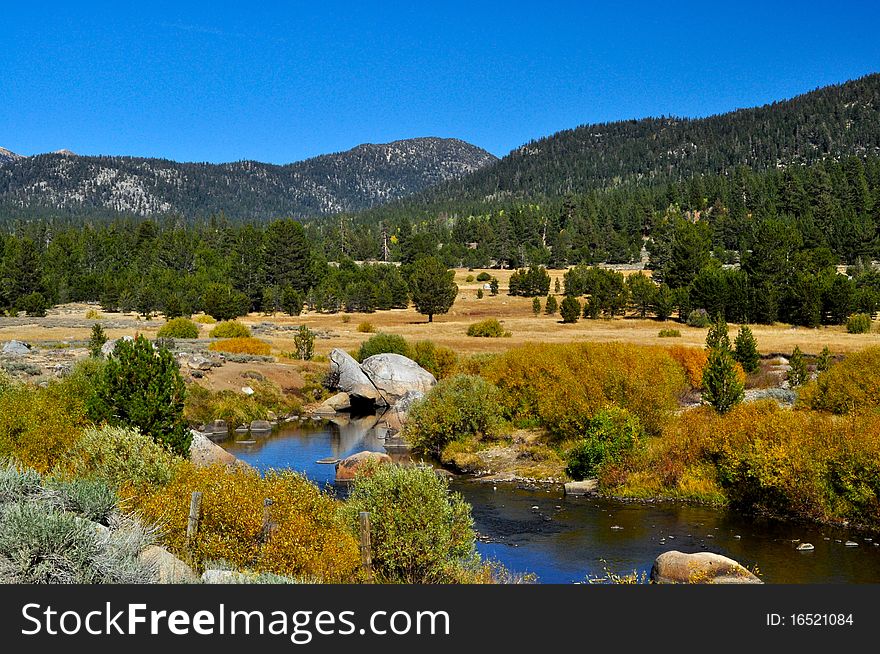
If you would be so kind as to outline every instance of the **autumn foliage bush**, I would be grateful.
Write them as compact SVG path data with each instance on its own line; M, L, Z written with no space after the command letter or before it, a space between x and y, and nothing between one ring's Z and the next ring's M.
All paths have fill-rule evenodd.
M330 583L352 581L357 575L359 563L358 544L339 516L340 504L301 476L290 472L271 471L262 476L255 470L243 467L231 469L223 466L200 468L185 464L169 485L146 493L131 493L126 502L147 523L161 527L161 539L174 553L200 568L207 561L223 560L238 568L289 576ZM187 546L186 535L191 492L202 491L201 516L197 536ZM264 502L271 499L268 509L270 529L264 529Z
M209 333L210 337L215 338L245 338L251 336L251 332L249 327L236 321L224 321L217 324Z
M820 373L817 378L799 390L799 400L801 404L816 410L828 411L837 414L843 414L851 412L875 411L880 409L880 346L874 346L846 356L841 362Z
M603 470L602 482L608 491L625 495L668 496L721 501L745 511L831 522L847 520L880 527L880 438L880 414L841 417L813 411L784 409L772 402L742 403L723 416L706 407L685 412L665 429L662 437L654 439L648 448L616 469Z
M515 421L529 422L537 420L559 438L576 438L585 434L593 416L608 405L616 405L626 409L637 417L648 433L658 433L678 403L678 399L687 387L682 369L664 349L617 343L573 343L569 344L532 344L514 348L488 362L481 373L499 389L500 405L506 417Z
M214 342L210 344L209 349L213 351L235 354L262 355L267 357L271 352L271 347L269 343L261 339L250 337L244 337L240 338L229 338Z

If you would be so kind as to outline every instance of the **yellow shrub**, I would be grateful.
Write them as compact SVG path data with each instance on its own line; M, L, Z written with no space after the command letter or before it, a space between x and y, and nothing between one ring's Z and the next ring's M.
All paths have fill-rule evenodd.
M852 411L870 411L880 408L880 346L874 346L849 355L842 361L819 375L816 380L806 385L799 393L800 402L813 409L842 414Z
M206 314L203 314L192 317L193 321L197 323L204 324L213 324L217 322L212 316Z
M81 437L83 428L87 422L83 403L72 383L55 382L44 388L14 383L0 386L0 458L9 456L41 473L47 472L66 456Z
M684 369L688 382L692 388L698 389L702 387L702 374L708 359L708 351L703 348L697 348L681 346L672 346L668 351L671 357L677 361Z
M534 344L514 348L487 363L481 374L494 383L501 391L501 405L509 418L527 421L537 419L556 435L564 438L580 436L584 434L593 415L608 404L620 405L635 414L649 433L657 433L673 410L686 386L682 368L661 348L615 343L603 344L577 343L564 345Z
M170 484L151 493L130 493L125 502L149 524L158 524L162 530L164 544L181 557L188 558L199 568L207 561L224 560L237 567L331 583L356 579L359 562L358 545L339 517L339 504L302 477L291 472L270 472L263 476L253 469L218 466L203 468L184 465ZM190 497L195 490L203 493L198 534L187 547L186 536ZM268 538L264 529L265 499L271 500L267 515L271 526Z
M269 355L271 352L271 345L261 339L250 337L224 339L210 344L209 349L213 351L225 352L234 354Z
M652 441L646 451L630 460L628 471L606 490L642 496L639 487L651 489L652 494L708 499L714 494L723 494L731 503L743 509L824 521L851 520L874 526L880 525L880 423L880 415L875 414L843 418L813 411L794 411L781 408L773 402L741 404L723 416L706 407L685 412L667 426L662 436Z

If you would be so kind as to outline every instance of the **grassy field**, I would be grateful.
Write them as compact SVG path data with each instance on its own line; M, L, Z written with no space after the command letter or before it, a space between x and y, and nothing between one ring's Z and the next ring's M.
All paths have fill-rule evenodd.
M614 341L646 344L703 346L707 330L694 328L671 321L644 320L630 315L624 318L589 320L582 319L576 324L562 325L559 316L533 315L531 298L511 297L506 294L508 280L512 271L487 270L500 280L500 294L494 297L486 290L482 299L476 297L482 283L464 281L482 271L458 269L455 278L461 290L449 314L436 316L432 325L413 309L385 311L368 314L326 314L306 313L298 317L252 314L239 320L250 325L265 322L292 325L305 324L332 337L315 340L316 354L327 354L333 347L353 350L371 335L357 331L361 322L370 322L376 330L398 334L412 340L429 339L462 353L497 352L525 342ZM833 353L845 353L880 344L880 335L875 324L872 334L848 335L844 325L811 329L781 325L752 327L762 353L789 353L797 345L807 354L817 354L826 345ZM47 318L36 318L26 324L5 325L0 318L0 341L18 339L35 343L58 342L88 339L89 328L54 326L54 317L78 318L83 322L88 307L84 305L68 305L60 310L52 310ZM467 327L472 323L490 317L500 319L511 338L475 338L466 336ZM106 330L111 338L138 332L154 337L158 323L137 323L134 315L104 314L107 321L128 320L132 327ZM292 332L281 332L274 336L263 337L271 343L275 352L293 350ZM660 338L657 333L664 328L675 328L681 332L681 338ZM562 271L551 271L551 279L562 281ZM202 325L202 336L206 338L211 325ZM737 325L731 325L731 334L735 333Z

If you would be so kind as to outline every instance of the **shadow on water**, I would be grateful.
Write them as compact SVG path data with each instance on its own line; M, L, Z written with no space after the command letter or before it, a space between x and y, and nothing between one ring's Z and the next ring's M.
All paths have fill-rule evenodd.
M570 583L610 573L648 572L655 556L670 549L719 552L758 570L765 581L783 583L880 583L880 547L862 536L846 531L744 516L705 507L662 503L627 503L608 499L564 497L560 487L528 489L511 484L493 484L457 479L451 484L473 507L474 524L481 537L477 547L484 556L497 559L513 571L536 573L542 583ZM395 460L409 461L409 453L395 446L380 416L366 415L285 424L270 434L241 436L238 440L253 439L245 444L229 440L222 445L234 455L261 470L287 468L304 474L320 486L333 484L336 466L316 463L325 458L341 459L361 450L388 452ZM815 548L812 552L796 552L798 542L811 542ZM859 543L857 547L846 547L847 540Z

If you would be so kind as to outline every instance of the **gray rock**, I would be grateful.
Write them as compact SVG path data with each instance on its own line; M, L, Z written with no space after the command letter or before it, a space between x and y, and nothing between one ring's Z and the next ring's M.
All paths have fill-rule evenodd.
M244 583L245 575L237 571L209 569L204 572L201 577L202 584L229 584Z
M369 357L362 363L361 368L371 383L379 392L388 405L392 405L412 391L416 391L426 394L436 383L434 376L411 359L402 355L391 353L384 353Z
M249 396L254 394L255 392L253 388L249 386L246 386L241 388L241 392L246 395Z
M378 404L386 404L380 394L354 358L341 349L335 348L330 352L330 374L335 389L347 393L351 398L374 402Z
M340 392L324 401L319 408L319 413L325 413L324 409L328 413L334 413L347 410L351 408L351 400L349 395L344 392Z
M24 342L16 340L11 340L4 344L2 349L2 353L8 355L23 356L31 353L31 349L30 345Z
M336 473L336 482L343 482L352 481L362 468L370 463L374 463L379 465L392 463L392 459L386 454L378 452L364 451L351 455L337 464Z
M650 578L653 584L684 584L688 583L711 584L758 584L763 583L758 577L734 560L719 554L708 552L686 553L674 550L663 553L657 557L651 569Z
M219 463L227 465L234 465L239 462L236 457L221 447L212 442L208 436L198 431L192 430L192 441L190 447L190 459L193 464L198 467L207 467Z
M268 432L272 430L272 425L269 421L265 420L255 420L250 423L249 427L251 432Z
M148 547L141 552L138 557L140 562L151 567L155 570L155 576L154 583L165 584L177 584L198 583L199 578L192 568L162 547L153 545Z
M121 337L121 339L112 339L105 342L101 348L101 353L106 357L110 355L114 350L118 341L122 340L125 341L132 341L135 339L131 336L128 335Z
M401 397L397 401L393 407L399 412L408 412L413 405L425 397L425 393L420 390L413 389L408 391Z
M206 357L200 354L193 354L187 362L187 367L193 370L205 371L210 370L213 366L213 362Z
M565 495L578 496L587 495L595 493L598 491L598 479L588 479L588 480L569 482L564 484L564 491Z
M752 402L762 400L772 400L783 406L793 406L797 399L797 393L789 388L766 388L764 389L750 389L745 391L743 399L747 402Z

